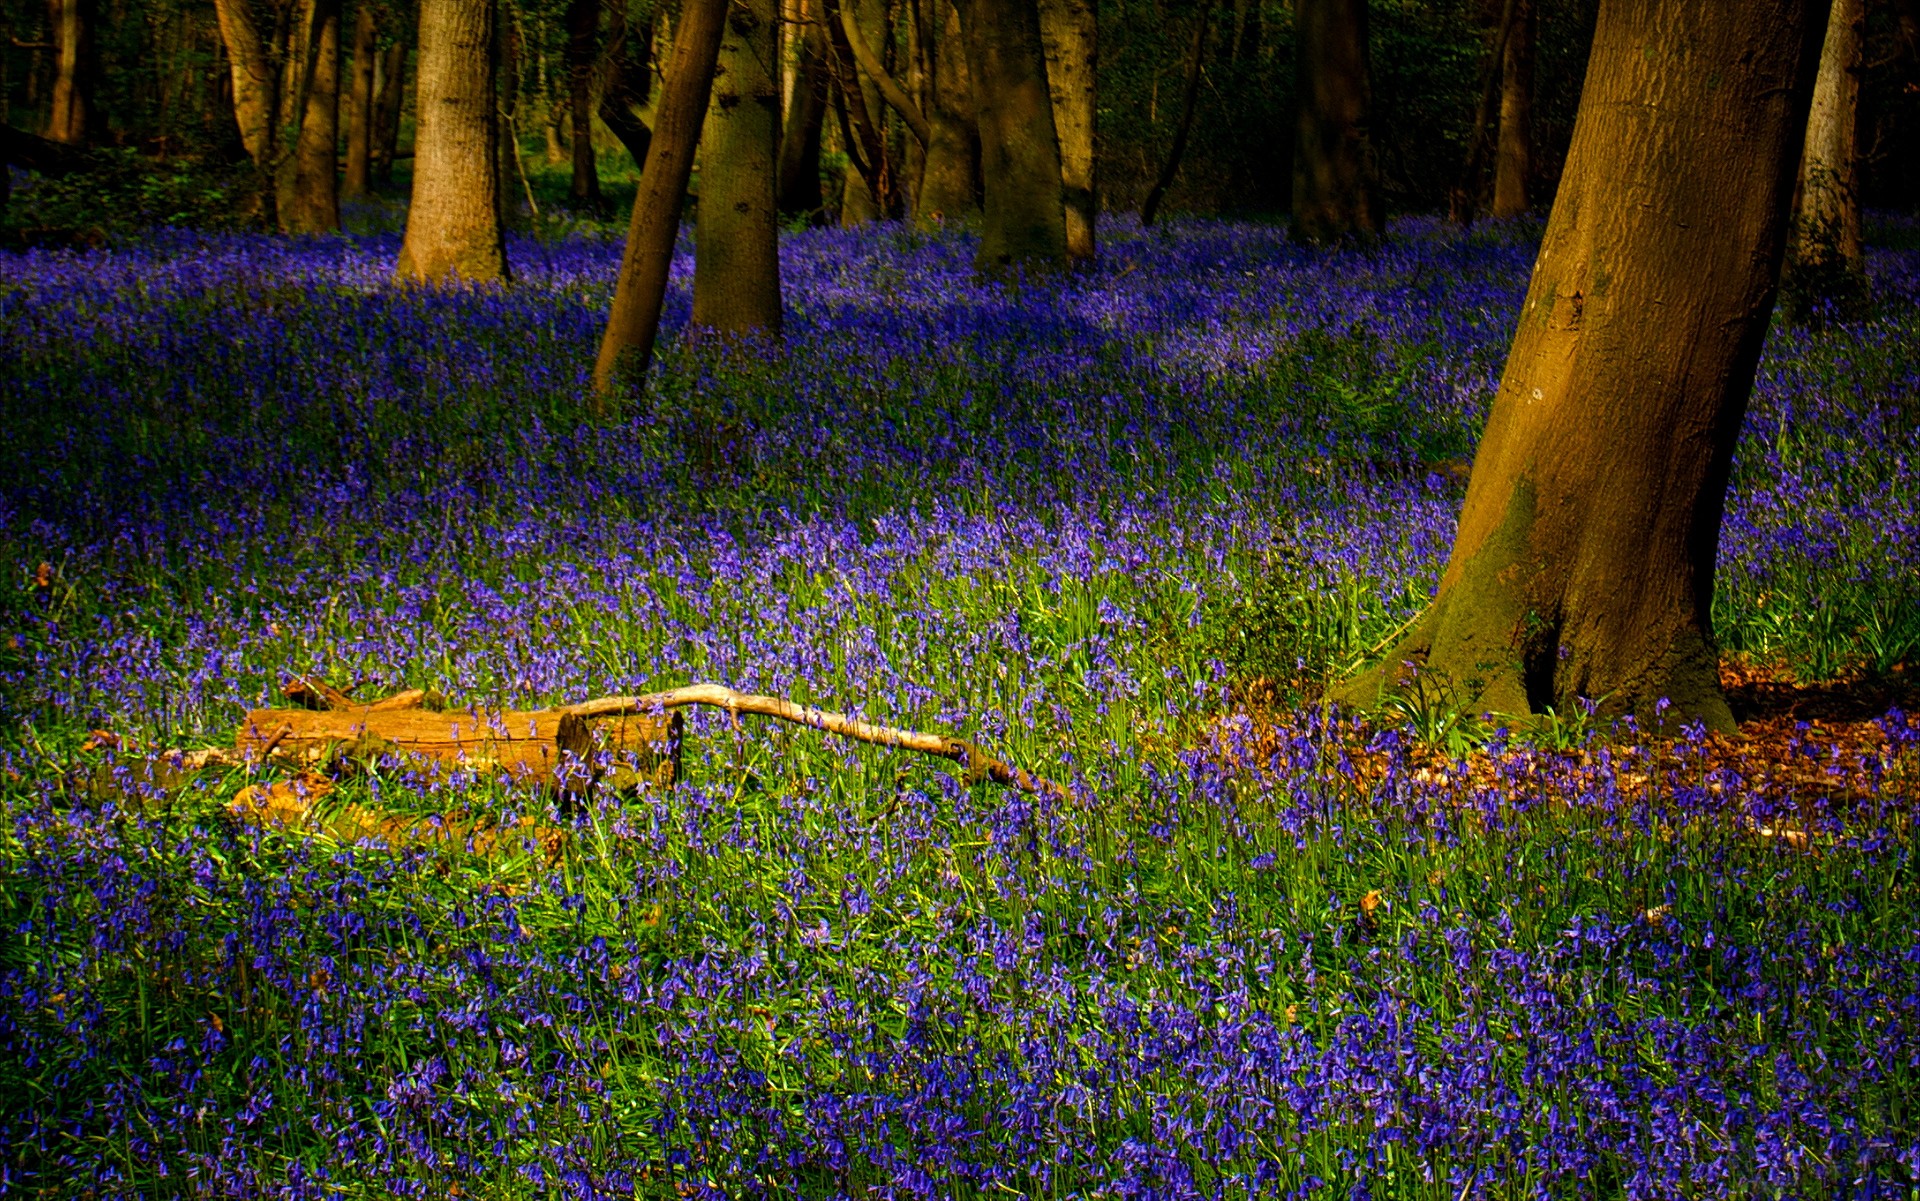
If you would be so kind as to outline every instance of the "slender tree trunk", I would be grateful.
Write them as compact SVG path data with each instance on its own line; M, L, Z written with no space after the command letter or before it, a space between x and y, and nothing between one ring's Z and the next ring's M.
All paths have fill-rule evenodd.
M1535 0L1516 0L1516 11L1505 41L1492 214L1497 219L1514 217L1525 213L1529 207L1528 196L1533 156L1531 111L1534 83Z
M51 110L45 133L49 140L71 145L87 144L101 129L94 96L97 71L94 31L94 8L92 0L57 0L49 7L55 58L55 72L51 95Z
M1142 206L1141 220L1143 227L1153 224L1160 205L1178 170L1190 132L1196 109L1211 5L1210 0L1202 0L1193 17L1194 26L1183 93L1181 112L1167 157Z
M497 19L500 23L496 34L498 47L497 144L497 162L499 218L503 228L510 223L514 208L516 192L521 191L522 167L519 156L518 124L523 40L518 23L510 7L503 4Z
M592 139L592 119L595 107L592 99L593 70L598 57L600 0L567 0L566 19L568 30L567 63L570 94L572 175L569 192L570 203L577 208L601 209L605 206L598 181L597 162Z
M968 45L970 70L981 139L985 196L981 238L975 268L986 275L1063 263L1067 255L1061 161L1035 0L966 0L961 10Z
M782 322L775 178L780 99L775 69L778 40L774 0L746 0L732 4L719 50L712 99L705 118L697 227L692 322L696 326L728 334L750 331L778 334Z
M652 15L639 26L629 26L623 5L616 5L610 17L610 69L598 111L602 121L621 142L637 169L645 163L652 132L638 114L647 104L652 88L652 46L654 31Z
M359 0L355 21L352 66L347 96L346 151L342 193L349 197L364 196L370 188L376 65L378 54L374 7L370 0Z
M596 362L594 416L604 416L623 375L636 387L650 363L688 181L710 94L729 0L686 0L675 34L651 141L639 183L612 309Z
M504 280L508 274L500 212L494 77L498 50L495 0L421 0L412 198L396 271L398 281L431 284Z
M1293 168L1293 237L1314 244L1355 237L1376 237L1385 229L1371 132L1371 90L1367 0L1295 0L1297 119Z
M825 22L840 102L838 112L844 144L854 172L847 175L842 200L842 226L849 226L897 215L899 198L897 175L883 135L877 94L870 81L864 81L856 67L847 32L850 23L845 20L838 0L825 0Z
M562 137L563 124L566 120L570 102L565 98L555 99L549 89L544 122L544 162L548 167L570 162L568 151Z
M1432 602L1384 662L1335 691L1338 699L1368 703L1403 683L1405 661L1417 664L1428 688L1473 711L1513 715L1572 710L1584 697L1664 730L1693 719L1724 731L1734 724L1719 683L1710 614L1717 545L1732 457L1772 308L1819 49L1824 0L1723 0L1701 7L1658 0L1602 0L1589 68L1565 172L1474 466L1452 553Z
M928 111L929 141L917 199L916 217L923 223L969 218L980 212L980 140L975 118L965 41L958 12L950 0L927 0L939 16L930 51L932 66L932 101Z
M406 92L406 71L408 48L403 40L397 39L382 55L377 65L376 97L370 154L372 175L383 185L392 183L392 165L397 154L399 133Z
M1805 150L1800 171L1797 210L1789 256L1792 270L1798 275L1842 272L1855 278L1865 274L1855 156L1855 144L1865 0L1832 0L1807 130Z
M821 214L824 206L819 177L822 128L829 105L830 76L826 59L826 40L819 24L819 0L807 0L801 7L802 20L796 76L780 145L777 186L779 212L786 215Z
M281 231L298 234L337 231L340 227L337 178L340 0L312 0L310 18L306 25L307 62L299 97L300 115L295 152L286 172L286 184L278 205Z
M1470 132L1461 174L1449 196L1449 220L1457 224L1471 225L1480 204L1488 135L1496 122L1502 95L1503 68L1508 38L1516 22L1520 0L1504 0L1482 74L1480 95Z
M1075 261L1087 261L1095 257L1098 201L1095 174L1097 16L1095 0L1039 0L1040 18L1063 173L1065 224L1068 256Z

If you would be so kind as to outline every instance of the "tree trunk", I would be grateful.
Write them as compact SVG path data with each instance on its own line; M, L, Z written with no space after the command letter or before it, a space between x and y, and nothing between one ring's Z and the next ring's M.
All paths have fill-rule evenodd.
M1095 173L1097 18L1095 0L1039 0L1039 11L1063 174L1066 241L1069 258L1082 262L1092 259L1096 252L1097 195Z
M840 100L838 112L846 152L858 179L849 172L843 192L841 225L849 227L869 221L900 215L901 203L898 174L884 136L878 89L870 78L865 78L857 68L848 30L858 28L844 11L840 0L825 0L825 18L832 62Z
M692 163L708 103L729 0L687 0L674 39L652 138L639 183L611 313L596 360L593 415L603 417L622 376L637 388L650 362Z
M937 35L931 38L932 100L928 114L929 140L915 214L921 223L970 218L980 209L980 141L975 119L965 41L958 12L949 0L928 0L940 15Z
M817 21L818 0L812 0L801 9L805 22L800 38L796 77L780 145L777 190L779 212L792 217L808 213L818 217L824 208L819 176L822 127L829 105L830 78L826 59L826 41Z
M638 114L646 105L652 90L652 66L653 16L637 27L629 27L623 5L616 5L610 19L610 69L598 111L602 121L623 145L638 170L645 163L652 132Z
M503 9L498 18L501 23L496 35L498 48L497 141L497 162L499 218L503 229L509 224L514 211L514 196L521 187L522 167L520 159L518 118L520 93L522 89L521 68L524 40L517 21L511 18L509 9Z
M1296 0L1295 15L1297 119L1293 167L1293 237L1309 243L1323 243L1357 236L1375 238L1385 229L1371 134L1371 92L1367 0Z
M272 177L278 155L278 114L281 74L253 17L248 0L215 0L216 17L230 67L234 115L245 150L254 164L258 196L263 209L273 203ZM271 221L273 213L263 211L258 215Z
M568 151L562 137L562 126L570 106L570 101L564 98L555 101L549 91L544 122L544 163L550 167L570 162Z
M1035 0L965 0L961 8L980 134L985 194L981 240L975 261L976 271L998 275L1018 268L1044 267L1064 263L1067 253L1061 161Z
M370 188L377 49L374 8L370 0L360 0L355 23L351 77L347 97L347 129L345 167L342 188L343 195L350 197L364 196Z
M1432 602L1382 664L1336 689L1339 700L1371 703L1404 683L1403 662L1415 662L1431 690L1476 713L1570 713L1584 697L1664 730L1693 719L1726 731L1734 722L1718 683L1710 610L1717 542L1733 453L1771 311L1820 43L1822 0L1728 0L1700 7L1655 0L1602 0L1587 78L1564 174L1470 482L1451 556Z
M604 207L597 171L597 162L592 139L592 119L595 108L592 97L592 74L598 55L600 0L569 0L566 10L568 32L567 63L570 96L572 173L568 200L573 207L598 210Z
M1534 83L1534 45L1536 26L1535 0L1516 0L1516 12L1506 38L1503 60L1492 215L1497 219L1519 216L1526 213L1533 155L1531 112Z
M1840 274L1856 277L1865 274L1855 159L1855 140L1865 0L1832 0L1808 125L1798 190L1798 206L1789 255L1790 270L1800 277Z
M1151 226L1166 192L1177 173L1191 129L1197 104L1211 4L1210 0L1202 0L1193 17L1194 26L1183 93L1181 112L1167 157L1142 206L1141 220L1142 226Z
M1482 72L1480 93L1469 135L1461 173L1449 196L1449 221L1463 226L1470 225L1475 217L1481 200L1484 158L1489 130L1495 125L1502 97L1503 67L1508 37L1516 21L1520 0L1504 0Z
M433 284L503 280L508 275L498 193L501 186L496 149L495 57L498 51L495 0L421 0L419 58L411 204L396 272L397 281Z
M46 138L63 144L78 145L95 140L101 125L94 95L97 71L94 30L94 8L92 0L58 0L49 6L55 68Z
M705 119L696 243L692 323L728 335L752 330L778 335L782 322L775 179L780 100L775 68L778 39L774 0L745 0L732 5L718 53L712 97Z
M312 0L302 43L307 53L298 103L300 116L294 154L284 173L284 185L278 206L281 232L300 234L340 230L337 177L340 0Z
M376 101L370 153L372 174L378 182L389 185L392 181L392 165L397 153L402 111L406 94L406 69L408 49L404 41L397 39L387 49L377 65L379 76L376 86Z

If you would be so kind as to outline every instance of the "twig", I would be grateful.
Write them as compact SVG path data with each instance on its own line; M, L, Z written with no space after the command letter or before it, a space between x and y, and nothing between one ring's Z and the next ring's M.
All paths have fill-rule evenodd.
M1069 802L1073 800L1072 793L1062 785L1026 772L992 756L973 743L948 736L884 726L772 696L745 693L717 684L695 684L660 692L626 697L604 697L567 707L568 711L581 719L654 712L665 709L701 705L723 708L736 716L741 713L761 715L877 745L906 748L952 760L1003 785Z

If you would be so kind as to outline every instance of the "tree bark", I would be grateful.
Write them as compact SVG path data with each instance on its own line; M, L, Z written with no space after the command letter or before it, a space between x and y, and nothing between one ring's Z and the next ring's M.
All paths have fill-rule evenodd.
M298 44L304 48L306 60L296 101L299 118L294 154L284 170L278 209L281 232L302 234L340 230L337 175L340 0L310 0L304 34Z
M1181 112L1167 157L1142 206L1141 220L1143 227L1152 225L1165 194L1177 173L1191 129L1197 104L1211 4L1209 0L1202 0L1193 18L1194 26L1183 93Z
M985 192L981 240L975 261L976 270L990 276L1021 268L1041 268L1062 264L1067 256L1061 159L1035 0L964 0L961 9L980 135Z
M1503 68L1508 37L1516 21L1520 0L1504 0L1482 74L1480 95L1471 127L1461 173L1449 196L1449 221L1462 225L1470 225L1475 217L1481 198L1484 157L1489 129L1495 125L1503 92Z
M1800 171L1797 208L1789 254L1790 269L1801 276L1841 272L1857 278L1865 273L1855 155L1855 144L1865 0L1832 0L1826 25L1820 65L1808 123L1805 149Z
M1710 612L1717 543L1733 453L1771 312L1820 44L1823 0L1730 0L1699 7L1656 0L1602 0L1587 79L1567 163L1500 386L1475 461L1453 549L1433 601L1383 663L1335 690L1341 701L1371 703L1404 684L1407 661L1466 710L1512 715L1571 711L1584 697L1664 731L1692 719L1726 731L1734 722L1719 686Z
M675 35L653 133L637 191L612 309L595 364L593 416L604 416L623 375L637 388L650 362L691 167L709 99L729 0L687 0Z
M520 95L522 89L521 70L524 42L518 23L511 17L511 9L503 6L498 17L500 24L496 32L498 63L498 91L496 100L497 164L499 218L503 231L513 217L515 190L522 187L523 168L520 159L518 118ZM529 189L522 193L531 201Z
M932 83L927 154L917 198L916 217L922 223L969 219L980 210L980 140L975 118L965 41L958 12L949 0L928 0L940 15L937 34L931 38Z
M568 30L567 64L570 95L572 172L569 193L570 204L576 208L599 210L605 206L598 181L597 162L592 140L592 119L595 108L592 97L592 75L598 56L600 0L567 0L566 20Z
M494 0L421 0L412 199L396 271L398 281L432 284L504 280L508 275L500 210L494 82L497 49L497 12Z
M397 39L387 49L377 65L376 97L370 154L372 175L382 184L390 184L392 180L392 164L397 154L399 129L406 92L406 71L408 48L403 39Z
M279 155L278 118L281 69L271 56L247 0L215 0L216 17L230 67L233 111L243 145L255 168L255 194L260 210L254 215L267 224L276 224L274 211L275 195L273 176Z
M637 113L645 107L651 93L653 17L636 27L629 27L623 5L616 5L610 20L610 69L598 112L602 121L621 142L638 170L644 164L651 139L651 131Z
M1097 16L1095 0L1039 0L1040 19L1063 173L1065 230L1068 257L1079 263L1095 257L1098 201L1096 185L1095 139L1097 103Z
M55 70L46 138L68 145L82 145L94 140L100 129L100 115L95 103L98 64L95 46L93 0L58 0L50 6Z
M1523 215L1529 207L1528 192L1533 165L1531 111L1534 83L1535 0L1516 0L1516 12L1506 38L1502 66L1502 78L1492 214L1497 220Z
M1293 168L1293 237L1313 244L1355 237L1376 237L1385 229L1371 132L1371 89L1367 0L1297 0L1295 11L1297 118Z
M818 218L825 207L819 180L821 135L829 101L830 78L826 58L826 41L818 23L818 0L810 0L800 9L805 23L800 38L796 77L780 144L777 189L779 212L788 216L810 214Z
M901 214L900 180L884 136L878 87L857 69L847 30L857 27L844 11L842 0L824 0L827 35L840 103L837 114L847 153L856 174L848 174L843 192L841 225L848 227Z
M854 11L843 4L840 8L841 28L853 58L880 98L899 115L923 147L930 135L927 121L905 89L895 80L869 44L854 15Z
M349 197L363 196L370 190L376 67L378 55L374 7L370 0L360 0L355 21L352 66L347 97L345 168L342 183L342 194Z
M778 38L774 0L734 0L718 52L712 99L705 118L701 186L697 222L692 324L727 335L754 331L777 336L782 324L775 175L781 100L775 73Z

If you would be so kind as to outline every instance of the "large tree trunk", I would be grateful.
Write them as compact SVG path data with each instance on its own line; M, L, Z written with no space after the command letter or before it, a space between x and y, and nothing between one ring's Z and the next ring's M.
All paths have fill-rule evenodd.
M1526 213L1533 155L1531 112L1534 83L1535 0L1515 0L1516 10L1505 40L1496 155L1494 192L1491 211L1494 218L1509 218Z
M1383 232L1384 220L1371 133L1371 91L1367 0L1296 0L1295 13L1297 120L1293 165L1292 235L1305 242L1320 243L1357 236L1374 237Z
M1819 48L1824 0L1726 0L1700 7L1661 0L1602 0L1591 60L1565 171L1469 485L1451 556L1432 602L1384 662L1338 689L1340 699L1369 703L1403 682L1402 663L1416 662L1430 694L1450 692L1461 708L1520 717L1549 709L1568 714L1585 697L1665 730L1695 719L1722 731L1734 724L1719 686L1710 612L1718 536L1733 453L1771 311Z
M922 223L971 218L980 208L980 140L976 124L965 42L958 11L949 0L928 0L938 15L929 50L932 66L931 105L928 113L929 141L916 204L916 218Z
M501 186L496 149L495 57L498 51L495 0L421 0L416 132L410 209L396 272L398 281L434 284L502 280L508 275L498 194Z
M377 65L376 96L370 156L372 173L375 180L384 185L392 183L392 165L397 153L402 111L406 94L406 70L408 47L403 40L397 39L387 49Z
M1855 140L1865 0L1832 0L1808 124L1798 190L1798 206L1789 256L1792 271L1805 277L1844 273L1858 278L1865 271L1855 160Z
M742 0L732 6L718 53L712 101L706 113L697 226L692 321L696 326L728 334L750 331L778 334L782 321L775 180L775 163L780 122L780 95L775 71L778 40L774 0Z
M360 0L356 15L350 84L347 92L346 149L342 194L349 197L364 196L370 188L375 96L376 61L378 57L374 8L370 0Z
M965 0L961 8L980 135L985 194L981 240L974 264L984 274L1061 264L1067 255L1061 160L1035 0Z
M283 186L278 206L281 231L295 234L336 231L340 228L337 177L340 0L311 0L302 38L297 42L306 52L297 102L299 115L294 155L283 171Z
M800 7L803 23L800 39L796 75L780 145L777 190L779 212L792 217L808 213L818 218L825 207L819 177L822 129L829 104L830 75L826 58L827 42L818 22L819 0L812 0Z
M569 0L566 11L568 32L567 65L570 95L572 173L568 200L576 208L600 209L605 205L600 189L592 137L592 119L595 108L592 97L592 75L598 55L600 0Z
M594 416L603 416L623 377L637 387L650 362L693 159L708 104L729 0L687 0L675 33L652 138L640 178L611 313L596 359Z
M230 67L233 111L243 145L254 166L257 212L253 215L268 225L275 224L275 191L273 177L279 155L279 120L281 71L253 17L248 0L215 0L216 18Z
M1092 259L1096 252L1097 196L1095 174L1097 19L1095 0L1039 0L1039 10L1063 174L1065 226L1068 256L1078 262Z
M101 124L94 96L97 71L94 30L94 8L92 0L57 0L49 6L55 58L55 70L46 138L72 146L94 141Z

